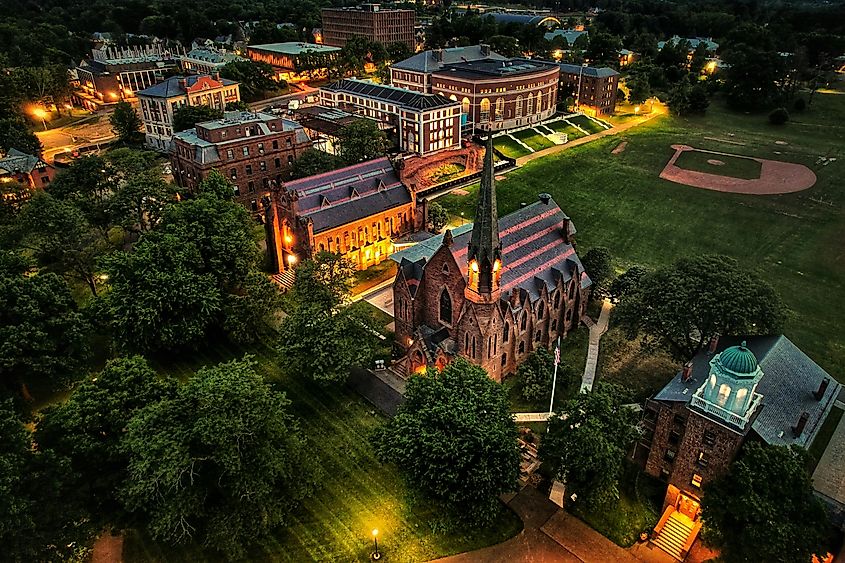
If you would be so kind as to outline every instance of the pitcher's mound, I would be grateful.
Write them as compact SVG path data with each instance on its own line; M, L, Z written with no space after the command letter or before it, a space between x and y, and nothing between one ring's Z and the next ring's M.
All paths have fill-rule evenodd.
M680 184L717 191L755 195L766 195L792 193L808 189L816 183L817 179L813 171L804 165L779 161L747 157L698 149L684 145L671 145L675 152L660 174L661 178ZM684 169L676 165L679 156L686 151L696 151L731 158L746 158L759 162L761 166L759 177L748 179ZM724 166L725 162L716 158L707 160L707 163L716 166Z

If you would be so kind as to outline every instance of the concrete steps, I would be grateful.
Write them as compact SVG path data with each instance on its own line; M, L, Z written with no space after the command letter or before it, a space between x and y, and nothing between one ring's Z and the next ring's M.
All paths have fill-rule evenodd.
M673 511L656 537L652 542L656 546L679 561L683 561L685 556L684 547L693 530L694 524L691 520L678 513Z
M278 284L283 292L290 290L293 286L295 279L295 275L293 269L289 269L284 272L279 274L273 274L271 277L274 282Z

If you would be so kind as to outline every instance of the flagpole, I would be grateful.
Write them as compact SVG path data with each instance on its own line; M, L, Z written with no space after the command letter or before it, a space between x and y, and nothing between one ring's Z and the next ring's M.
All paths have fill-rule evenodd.
M556 379L559 361L560 353L560 335L557 341L557 346L555 352L555 357L552 389L550 402L549 413L549 417L553 416L552 415L553 409L553 403L555 395Z

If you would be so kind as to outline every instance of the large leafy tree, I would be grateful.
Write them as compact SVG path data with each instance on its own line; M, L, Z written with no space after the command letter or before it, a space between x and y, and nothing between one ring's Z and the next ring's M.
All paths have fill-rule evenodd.
M585 270L593 282L593 295L597 297L605 294L614 276L611 252L605 247L594 247L585 253L581 259Z
M129 102L123 101L119 101L109 119L113 131L121 142L126 143L133 141L142 127L142 122L135 108Z
M545 347L540 347L529 355L520 365L516 375L522 379L522 394L525 399L532 401L549 400L551 394L552 382L554 371L554 357ZM574 370L567 363L559 363L556 385L557 389L565 389L573 382Z
M287 316L281 323L278 347L285 364L292 373L302 373L320 382L335 382L345 380L351 368L367 365L375 354L375 331L370 318L361 313L360 309L346 306L354 267L350 261L338 254L321 252L312 260L307 261L298 267Z
M173 130L179 132L193 128L195 124L222 118L224 114L222 110L203 105L196 106L190 105L183 105L174 112L173 117Z
M294 162L291 169L291 176L295 179L302 178L334 170L342 166L340 159L336 156L317 149L306 149Z
M432 229L435 233L439 233L448 223L449 219L449 213L442 205L436 202L430 202L427 209L428 221Z
M82 369L89 354L88 339L89 329L72 296L66 282L55 274L45 274L26 276L16 272L4 271L0 274L0 379L9 388L37 382L55 386L66 382ZM23 386L24 396L28 393Z
M383 156L390 145L385 133L379 129L375 121L362 119L349 124L341 129L338 135L340 147L340 156L346 164L353 164Z
M136 174L123 181L109 201L109 207L114 221L128 231L145 232L156 226L161 219L167 206L175 200L176 187L163 180L158 172Z
M627 331L631 338L642 335L645 344L662 346L680 360L692 359L714 335L747 334L771 334L781 330L788 315L786 307L774 289L757 274L744 269L732 258L714 254L683 258L674 263L643 275L634 288L622 295L614 316Z
M41 142L35 134L31 132L25 120L19 116L0 118L0 152L5 153L12 147L27 154L36 155L41 154L42 148Z
M395 416L373 434L372 442L380 459L396 464L409 484L425 496L442 503L445 508L460 518L482 525L487 523L494 514L498 495L515 489L518 477L520 456L517 440L517 430L510 413L506 395L500 385L491 380L485 370L458 357L440 372L431 369L425 376L413 375L408 383L405 401Z
M228 63L220 69L220 75L225 78L237 81L240 85L240 91L246 101L256 101L262 99L267 94L285 86L284 82L276 82L273 69L268 63L245 60L236 60Z
M732 464L728 472L705 487L702 503L702 517L705 523L705 538L720 548L722 559L728 563L766 561L788 563L803 563L811 560L814 554L821 556L826 552L825 545L829 525L824 507L814 493L808 470L806 450L750 442L745 447L742 456Z
M80 209L91 224L97 227L104 233L108 231L111 221L108 203L114 184L112 167L110 162L105 158L98 156L86 156L74 161L69 168L61 171L45 190L56 199L70 202Z
M566 401L550 420L549 429L541 444L540 455L542 461L550 466L556 478L566 483L568 496L574 494L577 502L593 507L604 506L618 498L618 483L627 449L636 437L636 414L622 404L624 395L620 389L608 384L599 384L592 392L579 394L574 398Z
M99 515L105 522L110 518L119 518L121 508L116 499L117 492L127 478L128 456L121 446L128 424L138 410L158 401L175 396L176 380L159 377L143 358L136 356L111 360L101 372L86 380L76 389L67 402L49 408L37 426L36 440L41 448L49 448L67 457L80 478L78 488L84 492L91 513Z
M753 24L745 24L734 29L723 47L722 57L727 66L724 78L724 89L728 103L735 108L745 110L753 109L765 110L781 100L785 93L788 72L785 59L779 53L773 36L770 30Z
M176 397L155 403L139 411L128 426L124 446L129 456L129 478L122 494L127 508L141 515L153 537L161 541L180 543L195 540L232 558L243 558L245 548L275 528L288 522L292 512L309 489L308 472L304 468L307 456L297 423L288 411L290 402L283 393L271 389L256 372L254 362L245 359L202 369L179 390Z

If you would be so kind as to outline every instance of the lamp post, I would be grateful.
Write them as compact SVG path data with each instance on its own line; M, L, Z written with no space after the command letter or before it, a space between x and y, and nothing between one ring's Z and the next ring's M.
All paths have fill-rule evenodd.
M372 534L374 542L374 551L372 554L372 560L378 560L381 558L381 554L379 550L377 537L379 532L378 529L373 529Z
M48 116L47 112L43 109L38 107L33 110L33 115L41 120L43 127L45 131L47 130L46 121L46 117Z

